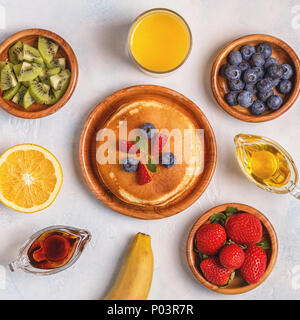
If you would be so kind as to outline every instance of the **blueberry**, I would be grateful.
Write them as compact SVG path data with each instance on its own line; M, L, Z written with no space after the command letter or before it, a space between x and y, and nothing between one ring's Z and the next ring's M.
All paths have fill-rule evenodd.
M265 78L266 79L270 79L271 83L272 81L273 87L275 87L279 84L280 80L279 78L275 79L271 78L268 74L269 73L266 73Z
M266 69L272 64L278 64L278 63L277 59L273 58L274 57L269 57L268 59L267 57L265 64L264 63L264 68Z
M275 87L279 84L280 80L280 78L276 78L278 79L272 79L273 87Z
M163 154L162 155L162 165L167 168L171 168L176 163L176 159L174 154L172 153L167 152Z
M256 49L257 52L263 55L264 58L266 59L271 56L272 52L272 48L271 48L270 44L266 43L262 43L258 45Z
M241 70L243 72L247 70L248 69L250 69L250 67L249 63L245 62L241 62L238 66Z
M292 77L294 72L293 73L293 69L291 65L287 64L283 64L282 66L284 71L282 77L282 79L288 80L289 79Z
M151 123L146 123L142 125L141 128L146 134L149 139L153 138L155 136L156 132L155 126Z
M264 103L265 102L259 101L261 100L257 100L251 105L250 109L251 113L255 115L259 115L263 113L266 109L266 107Z
M276 95L273 95L269 97L267 101L267 105L269 109L274 111L279 109L282 105L282 98L280 96Z
M251 68L251 69L246 70L243 75L243 79L245 83L256 83L258 80L259 79L257 71L255 69Z
M271 90L273 86L273 82L268 78L264 78L259 81L258 82L256 86L257 90L261 92L266 92Z
M241 76L241 70L237 67L239 66L232 65L228 66L225 70L225 76L228 80L232 80L239 79Z
M274 63L270 65L267 70L268 70L268 73L271 78L276 79L280 78L282 77L284 73L284 69L281 65L277 64L274 64Z
M245 86L245 84L241 79L238 79L234 80L230 80L229 83L229 87L231 91L238 91L242 90Z
M226 63L227 64L224 64L221 66L219 70L219 74L224 77L225 77L225 72L226 68L230 65Z
M239 93L238 91L232 91L228 93L227 93L225 97L226 102L231 106L234 106L238 104L237 99L237 97Z
M227 57L227 60L229 64L233 65L237 65L241 63L242 61L242 56L240 52L238 51L231 51Z
M258 78L261 79L264 77L265 71L264 67L260 66L261 67L253 67L253 69L257 71L258 75Z
M266 102L269 97L273 95L274 95L274 91L272 90L265 92L258 92L257 95L258 99L264 102Z
M252 93L256 94L257 91L256 86L256 85L252 83L248 83L247 85L246 83L245 89L246 91L250 91Z
M292 88L292 82L289 80L285 79L281 81L280 82L277 87L278 91L283 94L286 94L290 92Z
M249 91L242 91L238 96L237 98L238 104L246 108L250 107L252 105L253 101L253 94Z
M123 159L123 165L122 163L123 169L127 172L133 172L137 170L138 166L138 161L134 158L130 157Z
M249 60L250 60L252 56L256 51L254 47L249 45L244 45L246 46L242 46L240 49L241 55L242 53L242 58L248 61Z
M254 53L252 56L251 61L253 65L259 67L264 65L265 61L265 60L264 56L260 53Z

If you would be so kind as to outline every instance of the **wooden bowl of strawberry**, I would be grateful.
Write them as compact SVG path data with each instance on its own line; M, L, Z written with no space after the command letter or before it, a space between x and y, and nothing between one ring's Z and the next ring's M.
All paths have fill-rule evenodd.
M273 269L278 255L278 241L274 228L268 219L260 212L256 209L245 204L233 203L227 203L211 209L200 217L193 226L190 232L187 243L187 258L190 268L196 279L208 288L214 291L225 294L240 294L251 290L258 286L266 279Z

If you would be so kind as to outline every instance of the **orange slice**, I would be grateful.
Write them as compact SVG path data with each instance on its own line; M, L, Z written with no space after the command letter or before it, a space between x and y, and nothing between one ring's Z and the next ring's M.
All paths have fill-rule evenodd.
M59 193L63 179L62 169L57 159L47 150L39 146L31 144L24 144L15 146L7 150L0 158L0 200L8 207L19 212L30 213L36 212L44 209L51 205Z

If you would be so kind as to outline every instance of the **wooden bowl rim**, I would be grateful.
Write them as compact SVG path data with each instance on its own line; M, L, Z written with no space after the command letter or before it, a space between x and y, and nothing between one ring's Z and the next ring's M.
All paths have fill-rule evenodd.
M264 214L263 214L258 210L251 206L245 204L237 203L227 203L225 204L219 205L210 209L202 215L200 217L194 224L191 229L188 238L186 248L186 253L189 266L195 278L206 287L211 290L219 293L226 294L239 294L247 292L255 288L265 281L272 271L275 265L277 259L278 253L278 241L276 233L274 227ZM261 222L268 232L270 238L272 251L268 263L266 270L259 282L255 284L247 285L237 288L221 288L208 282L201 274L194 262L193 256L194 242L194 238L197 231L209 218L212 214L224 211L228 207L237 207L241 211L248 212L255 215L259 218Z
M87 183L90 189L100 201L111 209L124 215L140 219L148 220L165 218L176 214L186 209L190 206L203 194L210 182L215 171L217 156L217 152L216 141L213 130L208 120L200 108L196 104L180 93L174 90L165 87L154 85L135 85L119 90L102 100L93 110L90 114L82 130L79 146L79 157L80 165L83 176ZM148 90L148 94L161 95L159 90L163 90L164 94L173 98L180 99L181 103L184 101L192 112L201 115L202 120L206 125L211 137L210 144L211 152L207 167L206 181L201 184L195 185L193 190L195 191L186 196L181 200L173 205L164 207L156 207L154 206L145 208L144 206L131 205L122 201L109 191L105 185L100 183L101 179L99 175L94 174L89 158L91 152L86 145L89 136L91 136L97 113L105 110L111 108L111 103L120 97L124 98L134 90L141 93L146 89ZM117 201L112 203L111 198Z
M0 106L6 111L14 116L26 119L35 119L45 117L50 115L54 113L64 106L68 101L71 97L75 89L77 83L78 77L78 64L76 56L72 48L67 41L54 32L43 29L34 28L22 30L11 35L4 40L0 45L0 52L10 47L21 38L29 36L34 36L38 37L40 35L44 36L52 40L58 44L66 54L71 68L71 77L69 85L67 90L61 99L54 105L50 106L46 109L40 111L32 112L25 110L20 110L10 105L0 96Z
M252 123L263 122L267 121L272 120L280 116L290 109L297 99L299 95L300 91L300 61L296 53L287 43L282 40L271 35L263 34L251 34L236 39L231 42L223 48L214 61L211 73L211 87L216 100L221 107L229 114L235 118L244 121ZM257 116L249 114L245 114L241 113L234 108L228 105L219 92L218 87L217 81L220 76L218 73L221 63L223 59L235 46L240 45L246 41L252 41L254 40L258 40L270 42L271 44L275 42L277 46L280 46L291 58L295 66L295 79L293 91L289 98L283 106L278 110L265 115Z

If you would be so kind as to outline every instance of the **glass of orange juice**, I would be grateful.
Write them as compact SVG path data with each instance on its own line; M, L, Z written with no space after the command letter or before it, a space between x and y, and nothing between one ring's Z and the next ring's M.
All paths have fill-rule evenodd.
M136 18L131 27L129 32L128 43L129 55L137 66L146 73L152 76L163 76L171 74L184 64L188 57L192 46L192 35L189 27L185 20L180 15L173 11L168 9L156 8L158 9L152 9L143 13Z

